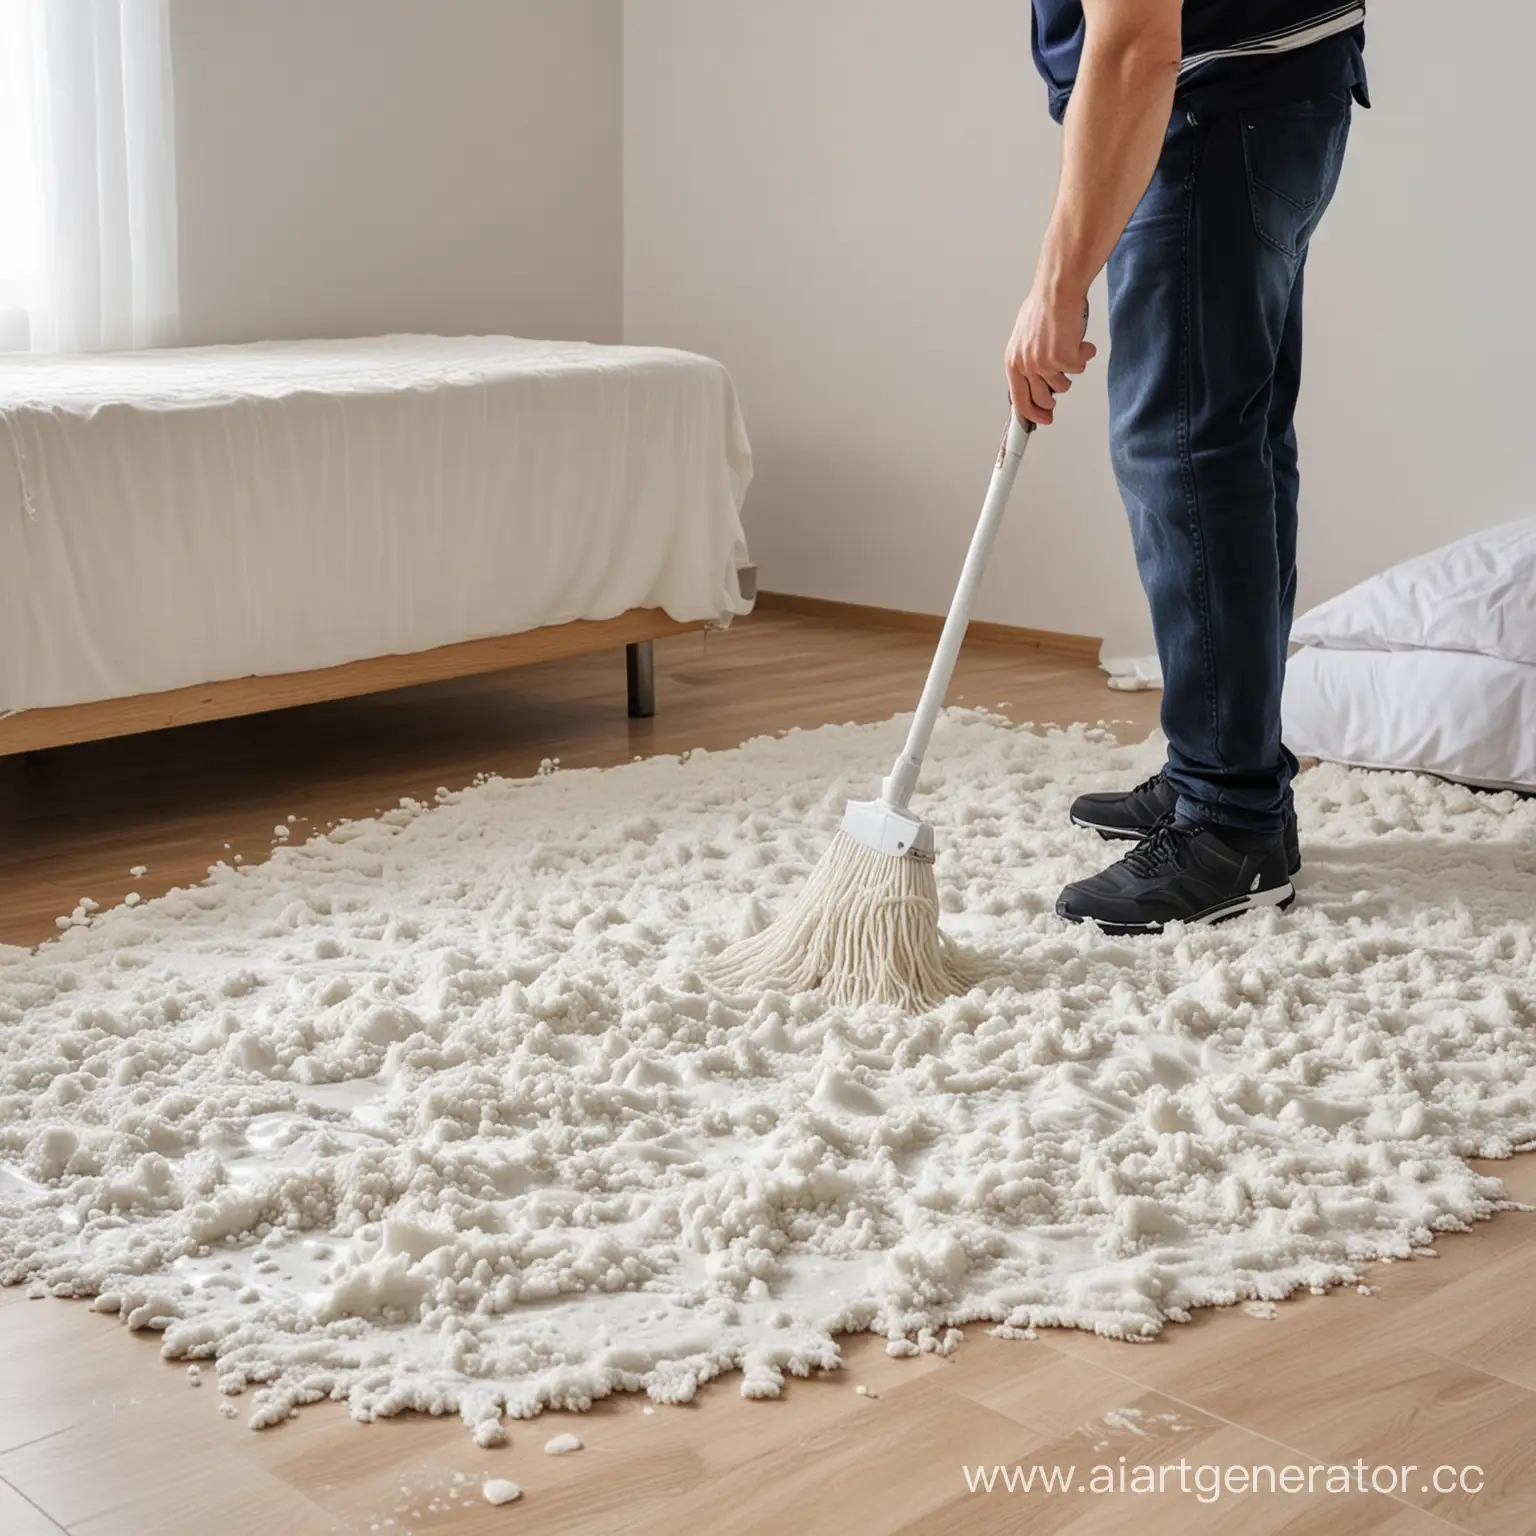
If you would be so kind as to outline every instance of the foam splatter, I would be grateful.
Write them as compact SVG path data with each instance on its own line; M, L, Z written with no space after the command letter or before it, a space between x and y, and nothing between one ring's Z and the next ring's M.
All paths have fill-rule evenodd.
M1315 770L1298 785L1307 860L1294 913L1133 941L1062 926L1051 911L1058 888L1103 863L1105 846L1065 822L1073 794L1140 778L1158 747L1117 748L1100 728L1043 735L964 711L943 721L921 794L939 839L938 891L946 929L989 968L974 989L914 1018L888 1008L836 1009L814 994L721 997L699 975L728 939L794 902L852 795L865 794L889 764L902 724L791 733L730 752L482 784L281 846L260 866L219 865L204 886L104 912L82 899L60 938L34 953L0 949L0 1280L83 1297L137 1329L161 1329L166 1356L198 1362L259 1428L333 1395L362 1420L411 1409L460 1412L482 1446L506 1441L505 1421L631 1389L674 1404L734 1366L747 1396L774 1396L786 1375L836 1364L838 1332L877 1330L902 1354L951 1350L971 1320L1020 1338L1052 1325L1143 1339L1194 1309L1358 1282L1369 1259L1410 1256L1497 1208L1503 1189L1466 1160L1508 1154L1536 1135L1536 804L1416 778Z

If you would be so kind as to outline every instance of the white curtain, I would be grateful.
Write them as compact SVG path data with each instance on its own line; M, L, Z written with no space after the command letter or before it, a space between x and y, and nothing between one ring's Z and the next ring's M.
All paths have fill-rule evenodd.
M132 349L173 343L177 333L178 281L173 98L167 0L0 0L0 349L64 352Z

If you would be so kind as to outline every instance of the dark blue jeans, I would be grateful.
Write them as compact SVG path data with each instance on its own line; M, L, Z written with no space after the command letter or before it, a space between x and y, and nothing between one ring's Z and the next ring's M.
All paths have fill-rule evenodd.
M1303 276L1310 239L1333 195L1349 135L1351 99L1340 95L1197 121L1176 108L1155 176L1110 259L1110 405L1113 460L1150 609L1164 678L1161 725L1168 740L1167 776L1179 792L1179 819L1258 832L1278 831L1289 805L1295 761L1281 742L1280 702L1295 595L1299 474L1294 414L1301 377Z

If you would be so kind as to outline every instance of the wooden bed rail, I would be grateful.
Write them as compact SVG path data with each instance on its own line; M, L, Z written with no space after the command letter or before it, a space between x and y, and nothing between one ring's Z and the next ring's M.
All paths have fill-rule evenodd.
M648 655L636 649L656 639L703 629L702 622L679 623L658 609L633 609L608 620L574 622L515 634L448 645L423 652L366 659L339 666L274 676L238 678L158 693L60 707L29 710L0 717L0 756L403 688L629 646L630 713L648 714L651 672Z

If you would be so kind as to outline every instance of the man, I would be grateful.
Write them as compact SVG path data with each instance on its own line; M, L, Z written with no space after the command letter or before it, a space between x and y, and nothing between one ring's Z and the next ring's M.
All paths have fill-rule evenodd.
M1258 906L1288 907L1300 858L1290 784L1297 764L1280 740L1280 700L1295 593L1298 458L1293 419L1301 373L1303 274L1310 240L1335 190L1355 102L1368 106L1363 58L1364 3L1352 0L1033 0L1034 54L1065 137L1056 205L1006 359L1014 405L1021 418L1048 426L1060 399L1096 352L1085 339L1088 287L1107 261L1111 350L1108 382L1113 460L1151 613L1164 679L1162 718L1169 759L1159 776L1122 794L1084 795L1071 809L1074 822L1138 845L1118 864L1061 892L1058 913L1117 932L1159 931L1168 921L1213 922Z

